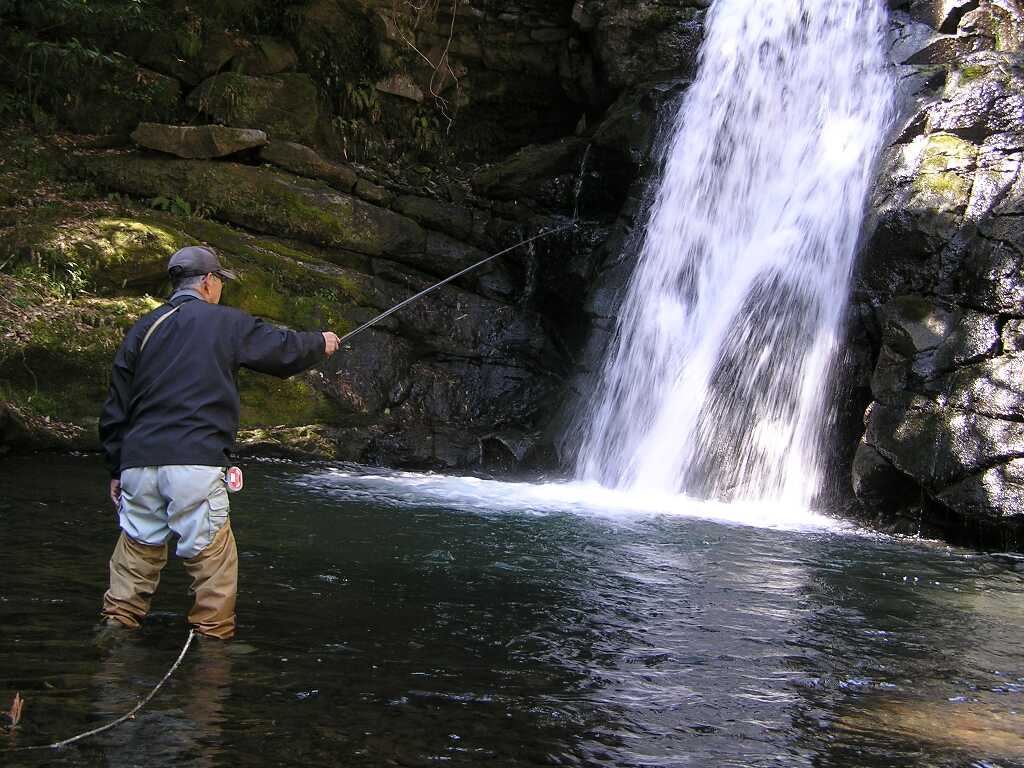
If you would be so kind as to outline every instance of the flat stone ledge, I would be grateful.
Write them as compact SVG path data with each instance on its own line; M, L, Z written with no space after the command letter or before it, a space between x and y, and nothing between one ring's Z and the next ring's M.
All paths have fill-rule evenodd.
M265 145L268 141L266 133L260 130L235 128L216 125L194 126L181 126L142 122L130 136L139 146L186 159L210 159L222 157Z

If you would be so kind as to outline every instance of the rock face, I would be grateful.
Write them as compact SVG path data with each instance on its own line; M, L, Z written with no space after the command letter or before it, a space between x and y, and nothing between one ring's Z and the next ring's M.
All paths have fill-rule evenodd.
M145 197L157 196L167 189L175 189L185 199L204 206L217 218L260 232L298 238L323 247L344 249L369 256L410 257L425 250L426 235L415 221L334 190L326 185L277 171L238 164L163 159L129 155L104 155L82 159L83 169L103 186Z
M266 134L262 131L251 129L237 129L220 126L177 126L143 122L132 132L131 137L139 146L146 148L189 159L222 157L246 150L263 146L267 143Z
M324 159L313 149L304 145L286 141L274 141L260 151L260 160L275 165L301 176L327 181L331 186L346 192L352 191L358 180L356 172L348 165L341 163L335 163Z
M1012 540L1024 526L1020 468L1024 450L1024 364L1017 339L1024 305L1024 173L1024 80L1018 51L1023 19L1015 4L943 1L903 3L907 15L895 15L896 37L908 99L903 129L884 160L872 207L875 216L856 277L860 343L874 359L864 433L853 464L853 488L868 510L909 529L1002 543Z
M241 128L255 128L265 131L270 138L303 142L315 142L319 118L319 92L311 77L302 73L282 74L264 77L256 77L225 71L202 82L187 98L188 105L211 117L215 121L229 126Z

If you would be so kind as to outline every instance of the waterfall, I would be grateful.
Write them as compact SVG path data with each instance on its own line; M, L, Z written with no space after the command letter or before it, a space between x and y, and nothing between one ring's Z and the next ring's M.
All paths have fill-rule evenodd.
M620 489L810 503L823 473L822 446L829 376L847 298L849 278L875 161L889 129L895 83L885 55L885 12L882 0L716 0L710 11L698 76L681 103L664 157L664 167L595 396L585 414L577 464L577 477Z

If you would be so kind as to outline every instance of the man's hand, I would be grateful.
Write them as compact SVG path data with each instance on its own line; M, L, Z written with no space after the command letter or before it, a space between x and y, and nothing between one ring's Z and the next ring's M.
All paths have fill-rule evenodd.
M333 355L339 347L339 338L335 333L327 331L329 332L323 332L323 336L325 341L325 352L328 357Z
M116 510L119 509L121 494L121 483L119 479L115 478L110 480L110 486L109 490L110 498Z

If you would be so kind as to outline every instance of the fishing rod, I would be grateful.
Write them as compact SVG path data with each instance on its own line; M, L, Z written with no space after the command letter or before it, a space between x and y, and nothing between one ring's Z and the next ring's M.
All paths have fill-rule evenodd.
M381 321L408 305L441 287L493 260L533 241L574 228L577 224L574 222L552 230L542 231L535 235L487 257L404 300L355 329L342 336L339 340L339 347L351 338Z

